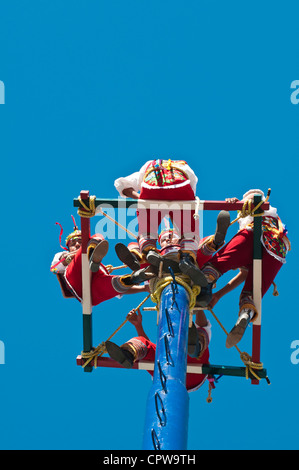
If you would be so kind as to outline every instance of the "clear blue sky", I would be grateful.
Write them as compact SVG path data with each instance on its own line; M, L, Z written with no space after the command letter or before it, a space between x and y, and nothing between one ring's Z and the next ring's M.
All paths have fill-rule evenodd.
M291 363L291 342L299 340L299 323L296 291L298 224L297 210L299 106L291 103L291 83L299 78L298 41L298 2L187 1L62 1L11 0L0 5L0 79L5 85L5 105L0 105L0 131L2 222L2 292L0 322L0 340L5 347L5 364L0 364L0 449L141 449L146 398L151 384L151 377L145 372L101 368L86 375L76 364L76 357L82 350L82 315L80 302L62 299L57 281L48 269L53 256L59 250L57 221L63 224L66 233L72 229L71 213L76 215L72 202L82 188L99 197L117 197L113 181L138 169L152 157L186 159L198 176L198 196L203 199L222 200L230 196L240 197L250 188L272 189L271 202L287 225L293 247L286 264L277 277L279 298L268 292L263 303L262 360L272 383L253 386L248 381L236 378L222 378L213 394L213 404L207 404L208 385L190 395L188 449L298 449L298 412L299 364ZM102 342L116 329L130 309L136 306L144 296L110 300L94 309L94 344ZM241 365L237 352L225 349L225 336L212 319L211 363ZM228 330L234 324L238 311L238 292L233 292L214 308ZM144 312L144 326L152 340L156 339L156 318L152 312ZM133 326L128 324L114 338L120 344L135 334ZM206 214L202 231L208 236L214 229L216 214ZM117 264L113 239L106 262ZM242 350L250 351L250 330L241 344ZM231 277L232 273L221 280L219 287ZM237 227L231 227L229 236L233 236Z

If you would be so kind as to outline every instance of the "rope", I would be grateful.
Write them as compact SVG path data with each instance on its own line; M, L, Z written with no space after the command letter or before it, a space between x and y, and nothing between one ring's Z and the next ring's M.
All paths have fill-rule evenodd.
M122 225L119 223L114 219L107 214L103 212L101 208L98 208L98 211L104 216L121 228L134 238L137 239L138 237Z
M128 316L121 324L109 337L106 341L99 344L96 348L92 348L90 351L86 352L82 351L80 356L84 359L87 359L85 363L81 366L84 368L85 367L94 359L94 367L97 368L97 359L107 352L105 344L107 340L108 341L125 325L128 320ZM150 294L133 310L137 310L140 309L143 304L150 298L151 294Z
M173 282L173 276L166 276L158 280L154 279L154 283L150 284L150 289L153 291L151 295L151 300L159 305L162 292L165 287ZM185 280L189 280L189 277L185 275L175 275L174 277L176 282L184 287L187 291L189 295L190 300L189 305L189 309L192 310L195 305L197 296L200 292L200 286L195 285L191 287Z
M269 187L266 199L263 201L262 199L252 210L252 200L249 200L245 201L241 210L239 213L237 218L230 223L230 226L236 222L241 218L244 218L248 216L255 217L261 217L265 214L263 212L256 214L254 213L258 210L260 206L269 200L271 190Z
M240 354L240 358L246 367L245 374L246 379L248 379L250 374L260 381L261 379L255 372L255 370L262 370L263 368L263 363L257 363L253 362L251 356L246 352L241 352L241 351L237 345L234 345L234 346ZM210 307L207 307L207 308L225 333L227 335L229 335L227 331L220 321L216 315ZM268 377L266 379L268 383L270 383Z
M78 199L83 208L84 209L80 208L78 210L78 214L80 217L89 218L93 217L96 213L95 200L96 202L96 196L90 196L89 201L89 207L84 203L80 196L79 195ZM125 231L134 238L137 239L137 236L131 232L107 214L103 212L103 211L99 206L98 211L100 213Z
M147 296L135 309L136 310L140 309L143 304L150 298L155 303L159 303L161 295L163 289L173 281L173 276L167 276L165 278L159 279L155 286L155 291ZM86 360L82 367L86 367L94 358L94 367L97 368L97 359L101 356L107 352L104 341L96 347L87 352L81 351L81 357ZM183 275L181 276L175 276L175 281L181 285L186 289L188 293L190 298L190 302L189 306L190 310L195 306L196 298L200 291L200 286L195 286L191 287L185 280L190 278L187 276ZM126 318L122 323L109 337L106 341L109 341L125 324L129 320Z
M245 374L247 380L249 377L249 373L253 375L256 379L260 381L261 380L259 376L255 373L255 370L262 370L263 368L263 363L258 363L252 362L252 358L251 357L248 353L244 352L243 351L240 355L240 357L246 367Z
M255 217L259 217L263 216L264 212L256 214L254 213L261 205L264 201L261 201L257 206L252 209L251 207L252 205L252 201L250 200L247 201L245 201L241 210L239 213L237 218L230 223L230 225L231 225L238 221L239 219L244 218L248 216Z
M96 196L90 196L89 201L89 207L84 203L80 196L79 195L78 199L83 208L83 209L79 207L78 211L77 212L80 217L86 218L90 218L94 216L96 211L95 204Z

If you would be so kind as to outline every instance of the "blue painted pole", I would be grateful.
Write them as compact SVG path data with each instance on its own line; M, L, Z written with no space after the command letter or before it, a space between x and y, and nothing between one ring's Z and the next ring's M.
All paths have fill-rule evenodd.
M189 296L184 287L174 282L164 288L161 297L159 312L158 333L153 383L149 393L146 408L146 413L143 444L143 450L183 450L187 449L189 406L189 397L186 389L187 349L189 318Z

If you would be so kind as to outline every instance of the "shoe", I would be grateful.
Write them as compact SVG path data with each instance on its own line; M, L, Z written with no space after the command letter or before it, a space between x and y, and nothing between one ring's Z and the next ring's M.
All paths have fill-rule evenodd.
M128 286L142 283L143 282L147 281L155 277L156 277L157 274L151 271L150 266L147 266L147 267L140 269L139 270L134 272L130 275L124 276L122 276L122 280L124 284Z
M129 250L127 246L121 243L117 243L115 246L115 250L118 257L121 261L125 264L133 271L140 269L140 264L135 254L134 254Z
M242 313L241 313L235 325L230 332L227 337L226 342L226 348L230 348L234 346L241 340L248 325L253 315L253 311L249 309Z
M107 350L107 352L111 358L115 360L119 363L124 367L129 369L133 367L134 359L134 355L127 350L110 341L106 341L105 345Z
M180 271L179 263L171 259L163 257L158 253L156 251L150 250L147 255L147 261L152 265L159 268L160 267L160 263L163 262L163 268L162 268L164 272L169 272L169 268L173 269L174 274L175 273L181 272Z
M195 264L192 258L189 253L182 253L181 255L181 259L179 263L179 267L181 271L182 272L190 277L194 284L202 287L206 287L208 283L208 282L205 276L202 272Z
M109 244L107 240L100 240L95 247L92 252L89 259L90 263L89 265L90 269L92 272L96 272L99 270L101 262L104 257L107 253L108 252Z
M188 337L188 355L191 357L198 357L201 351L201 343L200 345L197 329L193 321L191 328L189 328Z
M208 306L212 299L212 291L213 283L208 283L206 287L201 287L201 291L198 295L196 299L196 307L201 307L203 308Z
M217 223L213 241L217 248L218 247L222 245L223 245L227 231L227 230L230 225L230 213L226 211L222 210L218 215L217 219Z

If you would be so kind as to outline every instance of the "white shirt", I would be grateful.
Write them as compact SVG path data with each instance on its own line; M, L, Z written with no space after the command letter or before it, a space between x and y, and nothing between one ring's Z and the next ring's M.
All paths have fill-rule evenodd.
M54 274L55 273L61 273L61 274L65 272L67 266L63 265L63 264L61 261L55 268ZM61 252L57 253L56 253L51 264L51 268L57 263L59 262L60 258L63 253L66 253L66 251Z
M121 196L126 197L123 193L123 190L130 188L132 188L137 192L141 191L141 187L145 174L146 174L146 170L149 165L153 160L150 160L145 163L138 172L136 172L126 177L121 177L115 180L114 185L117 190ZM181 163L177 161L174 161L177 167L183 171L186 175L190 181L191 188L196 195L196 187L198 179L193 171L189 166L189 165L185 163Z

